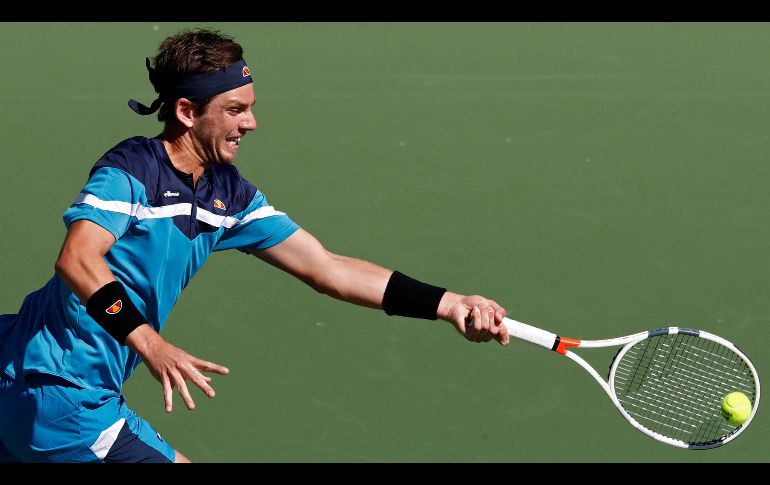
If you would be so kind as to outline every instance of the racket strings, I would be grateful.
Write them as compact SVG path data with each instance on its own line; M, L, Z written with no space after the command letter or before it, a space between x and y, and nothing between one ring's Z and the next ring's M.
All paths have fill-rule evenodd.
M658 336L644 340L631 347L618 362L614 378L615 393L628 414L648 429L677 440L693 443L709 442L731 433L737 428L728 424L721 415L720 400L729 392L740 391L746 394L753 402L755 394L753 374L741 357L727 347L711 340L685 334Z

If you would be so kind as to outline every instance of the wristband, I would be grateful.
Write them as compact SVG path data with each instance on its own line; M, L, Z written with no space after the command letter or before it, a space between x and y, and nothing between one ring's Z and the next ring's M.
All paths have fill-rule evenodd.
M103 286L90 297L86 305L86 310L89 315L116 340L121 344L125 346L125 340L129 333L146 322L145 318L134 305L130 299L123 285L116 280Z
M418 281L395 270L389 280L384 293L382 305L386 314L433 320L437 320L437 309L442 297L447 290Z

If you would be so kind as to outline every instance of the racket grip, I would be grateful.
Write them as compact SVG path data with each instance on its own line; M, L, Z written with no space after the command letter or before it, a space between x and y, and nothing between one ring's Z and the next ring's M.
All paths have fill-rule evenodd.
M503 322L511 336L549 349L553 348L557 338L556 334L546 331L530 325L507 318L503 318Z

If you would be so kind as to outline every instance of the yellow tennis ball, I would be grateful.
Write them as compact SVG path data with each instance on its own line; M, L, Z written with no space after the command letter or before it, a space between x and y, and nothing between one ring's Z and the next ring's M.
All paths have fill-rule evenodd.
M721 404L722 414L729 424L736 425L740 425L747 421L751 413L752 404L748 397L741 392L731 392L722 399Z

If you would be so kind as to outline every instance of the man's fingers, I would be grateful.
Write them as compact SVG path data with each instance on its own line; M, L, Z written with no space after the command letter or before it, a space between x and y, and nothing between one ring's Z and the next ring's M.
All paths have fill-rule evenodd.
M494 324L494 310L490 307L482 305L483 306L474 307L474 325L477 330L483 334L486 334Z
M488 300L490 305L494 310L496 314L499 314L504 315L505 311L496 301L492 300Z
M203 375L198 369L194 369L192 374L190 378L209 398L213 398L216 394L212 387L207 383L210 383L212 379L210 377Z
M476 342L481 342L490 340L493 336L489 334L490 329L494 324L494 311L491 307L481 306L473 306L470 316L472 320L466 324L466 339Z
M190 395L185 382L181 375L176 375L175 380L176 386L185 403L186 407L190 410L195 410L195 403Z
M172 412L172 402L173 392L171 384L167 375L163 374L162 379L163 391L164 395L165 409L168 413Z
M223 366L207 361L196 359L195 364L196 369L192 379L199 388L210 398L215 397L216 393L212 387L207 384L213 381L211 377L203 375L200 371L213 372L223 375L229 374L229 369Z
M482 327L482 321L481 323L482 316L480 308L478 306L474 306L472 313L472 315L473 321L472 319L473 326L477 332L481 331Z
M506 313L505 309L493 300L479 296L467 297L468 303L466 307L469 311L462 326L462 332L465 336L467 340L475 342L485 342L495 339L503 345L507 345L510 339L507 329L503 323Z
M488 322L489 326L488 329L490 333L494 336L499 333L499 325L496 321L495 316L495 312L494 308L490 307L488 309Z
M210 362L197 359L195 361L195 365L198 370L217 373L221 375L225 375L229 374L229 369L223 366Z
M500 324L499 331L498 335L496 337L497 341L502 345L506 345L510 342L510 337L507 326L504 324Z

